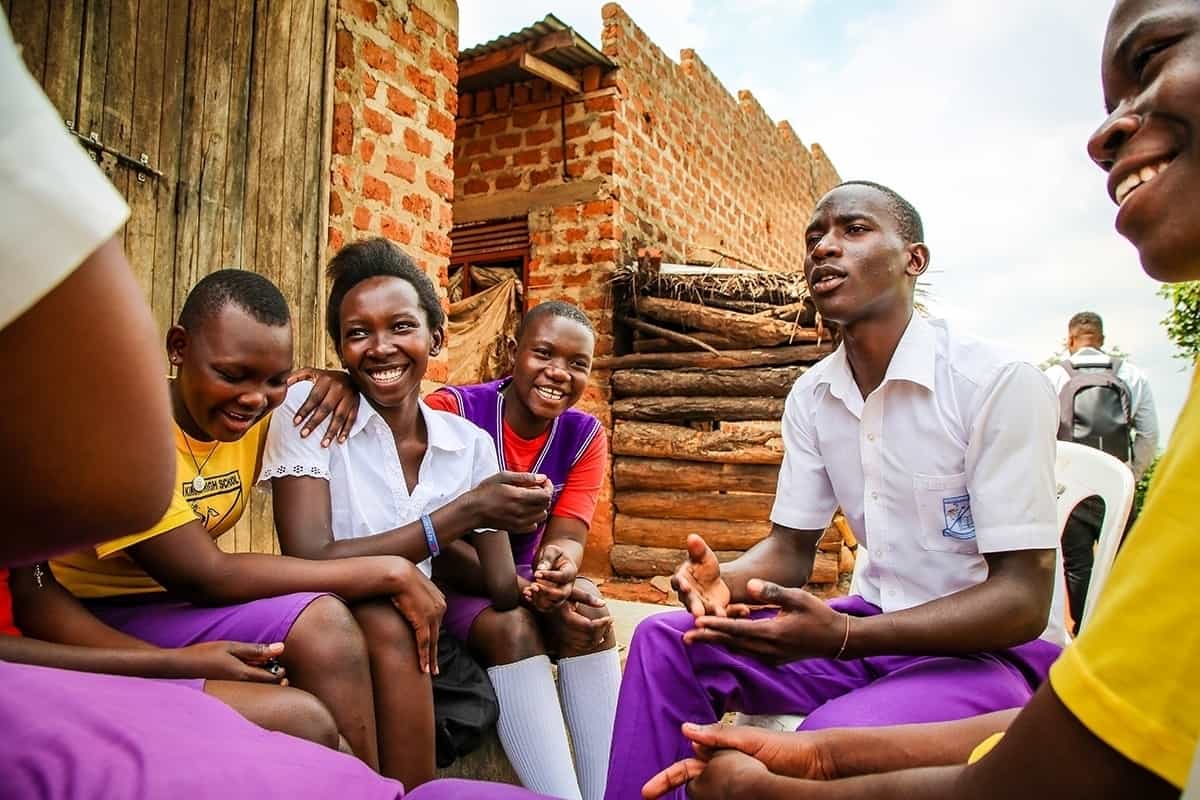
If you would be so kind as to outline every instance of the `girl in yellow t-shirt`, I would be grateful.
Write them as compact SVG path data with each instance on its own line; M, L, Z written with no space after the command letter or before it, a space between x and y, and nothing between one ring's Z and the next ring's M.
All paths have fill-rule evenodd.
M376 706L403 707L403 699L429 696L429 675L416 646L413 626L437 625L445 606L440 592L411 562L399 557L346 558L321 562L275 555L222 552L214 540L240 519L257 473L271 412L283 400L292 371L292 331L287 303L268 279L245 270L223 270L206 276L193 288L167 338L167 354L178 375L169 383L175 428L177 470L171 504L161 521L147 531L107 542L52 562L56 577L107 625L164 648L215 640L285 644L279 659L293 686L309 691L327 706L353 752L373 767L411 787L431 779L432 765L413 755L432 749L432 732L379 746Z

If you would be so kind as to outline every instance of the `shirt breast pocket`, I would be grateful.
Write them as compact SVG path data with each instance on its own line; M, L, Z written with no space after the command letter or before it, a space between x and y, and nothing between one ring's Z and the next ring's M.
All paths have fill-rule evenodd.
M913 480L915 500L921 526L920 537L923 548L930 551L970 554L978 552L969 494L966 487L966 473L942 476L914 474Z

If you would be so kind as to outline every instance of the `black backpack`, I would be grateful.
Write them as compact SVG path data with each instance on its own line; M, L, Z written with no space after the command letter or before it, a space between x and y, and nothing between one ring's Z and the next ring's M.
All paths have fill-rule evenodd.
M1104 451L1126 464L1132 461L1131 435L1132 431L1132 397L1129 386L1116 375L1121 363L1121 359L1111 359L1107 365L1092 365L1076 366L1067 358L1058 363L1067 373L1068 381L1059 392L1060 410L1059 440L1076 442Z

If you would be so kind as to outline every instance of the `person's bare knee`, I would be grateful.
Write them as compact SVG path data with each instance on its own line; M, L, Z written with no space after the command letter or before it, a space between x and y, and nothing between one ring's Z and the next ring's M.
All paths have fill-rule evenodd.
M546 647L538 624L532 612L522 606L513 610L501 612L490 608L479 614L471 628L468 645L488 666L495 666L512 663L546 653Z
M250 721L263 728L302 738L336 749L340 736L332 714L316 697L300 689L270 685L228 681L206 681L205 692L228 705Z
M313 600L298 617L284 641L285 649L280 658L293 685L312 693L331 711L339 729L359 757L375 770L379 767L374 694L366 639L354 616L344 603L336 597L326 595Z
M420 672L420 667L415 634L411 627L395 608L386 600L373 600L357 604L353 608L353 614L365 638L372 663L377 664L385 660L391 665L409 671Z
M334 671L354 671L367 668L367 649L364 635L350 609L337 597L326 595L313 600L297 618L285 639L285 649L280 659L292 674L307 664Z
M340 734L332 714L320 700L307 692L289 687L285 689L291 696L288 701L287 718L288 729L281 729L286 733L318 743L332 749L339 749Z
M435 767L435 727L431 675L421 670L415 634L409 624L390 602L381 599L355 604L352 611L366 638L375 693L375 702L381 773L402 781L409 788L433 779Z

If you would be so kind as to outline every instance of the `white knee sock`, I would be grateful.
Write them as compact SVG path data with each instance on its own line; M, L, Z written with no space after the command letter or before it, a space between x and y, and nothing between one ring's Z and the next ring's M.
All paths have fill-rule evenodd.
M504 750L524 786L537 793L570 800L582 800L573 767L568 739L548 657L540 655L513 663L489 668L487 672L495 690L500 708L497 730Z
M560 659L558 663L558 677L560 693L567 723L574 746L578 778L584 800L602 800L605 791L616 707L621 674L618 651L615 647L586 655Z

